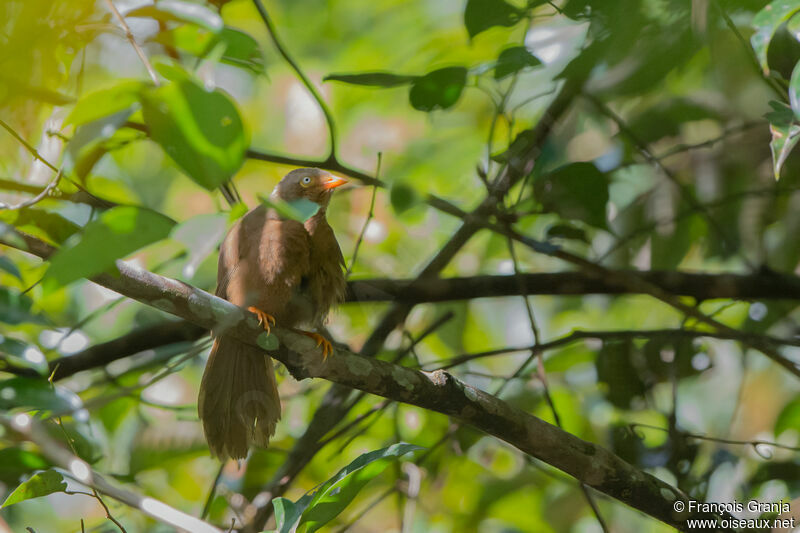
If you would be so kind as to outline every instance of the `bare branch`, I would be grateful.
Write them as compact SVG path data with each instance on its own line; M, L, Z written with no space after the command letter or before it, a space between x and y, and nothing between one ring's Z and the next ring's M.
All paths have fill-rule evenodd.
M490 297L515 296L524 293L530 295L575 295L598 294L617 295L646 293L640 288L614 283L611 278L632 277L656 286L674 295L688 296L700 300L723 299L762 300L800 300L800 278L783 274L764 272L746 275L725 273L713 274L673 271L609 270L614 276L600 277L582 272L528 273L517 275L481 275L466 277L420 279L376 279L353 280L348 283L347 302L373 302L388 301L410 303L438 302Z
M44 199L55 189L60 181L62 174L62 169L59 169L55 175L51 180L37 195L30 199L14 204L8 204L0 201L0 210L17 210L32 206Z
M271 356L282 362L297 379L320 377L351 388L442 413L474 426L563 471L595 489L675 527L682 527L690 513L676 514L673 510L674 500L689 500L681 491L636 468L603 448L580 439L491 395L463 383L444 371L422 372L375 359L362 357L337 347L330 357L323 360L312 339L277 326L272 331L281 343L277 349L267 351ZM263 346L268 337L253 317L237 306L182 282L163 277L118 261L116 275L102 274L94 278L95 282L128 297L190 321L204 328L220 330L250 345ZM146 505L138 495L133 498L90 475L88 482L105 494L130 502L154 516L153 504ZM68 457L53 451L57 463L71 463L73 455L63 450ZM194 531L217 531L198 520L197 525L185 528ZM16 430L35 431L29 419Z
M105 0L106 4L123 29L128 40L143 64L155 86L159 86L160 82L156 73L152 65L140 45L137 43L133 34L124 18L113 3L112 0Z

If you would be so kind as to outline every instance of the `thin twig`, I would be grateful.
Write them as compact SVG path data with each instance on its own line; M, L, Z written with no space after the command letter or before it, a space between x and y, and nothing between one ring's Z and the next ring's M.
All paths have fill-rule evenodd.
M72 493L77 494L84 494L96 499L103 508L106 514L107 519L116 525L122 533L127 533L127 532L120 522L111 514L110 510L97 491L92 487L92 493L76 491ZM72 440L62 422L60 416L55 422L64 434L66 442L74 455L78 455ZM69 490L64 492L70 494ZM52 385L52 380L50 384Z
M645 159L665 176L677 190L681 197L688 205L702 214L708 223L709 227L719 236L726 246L731 244L733 240L727 232L705 207L702 203L698 201L673 172L659 159L655 157L646 142L641 139L628 125L625 120L605 103L593 95L586 93L582 94L597 110L615 123L623 135L627 137ZM749 259L738 251L738 254L746 265L752 269L756 268Z
M331 112L328 106L314 85L302 70L299 65L291 56L279 38L273 22L263 4L260 0L252 0L259 13L264 23L274 45L281 56L291 67L306 88L311 94L316 101L325 116L330 138L330 154L328 159L335 160L336 156L337 140L335 121Z
M800 452L800 446L792 446L770 441L758 439L748 441L714 437L705 435L687 432L679 432L682 436L693 439L732 445L747 446L754 448L755 452L759 455L766 458L757 448L759 446L767 446L795 452ZM633 432L637 428L642 428L666 432L670 432L669 428L651 425L643 423L632 423L628 425Z
M223 471L225 467L225 462L222 462L213 481L203 508L201 514L200 519L205 519L209 512L215 496L216 494L218 484L222 476Z
M159 86L160 82L156 73L152 65L140 45L137 43L133 34L124 18L115 6L111 0L105 0L106 4L123 29L126 37L139 57L155 86Z
M744 37L718 0L712 0L714 5L720 13L727 27L732 31L739 42L748 58L751 65L760 78L764 80L770 87L776 95L779 98L785 103L789 103L788 94L775 79L764 73L754 50L750 44Z
M374 209L377 189L377 185L374 185L372 192L369 211L355 244L351 260L346 272L345 277L347 280L351 274L356 262L359 250L368 226L374 215ZM380 179L380 174L382 158L382 153L378 151L376 171L375 175L376 179Z
M15 204L11 204L0 202L0 210L18 210L32 206L41 201L48 196L50 192L56 188L62 176L62 170L60 167L57 172L50 182L37 195L30 199Z
M17 141L21 143L26 150L36 159L53 171L53 172L60 173L60 169L51 163L43 156L8 124L0 118L0 126L13 136ZM69 182L101 205L110 205L107 201L98 198L89 192L84 186L65 176L61 177Z

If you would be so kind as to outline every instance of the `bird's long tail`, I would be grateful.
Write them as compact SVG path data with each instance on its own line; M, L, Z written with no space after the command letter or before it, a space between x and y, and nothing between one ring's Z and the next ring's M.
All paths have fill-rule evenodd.
M226 336L222 336L215 339L201 382L198 403L198 411L209 447L213 453L222 459L230 458L237 459L245 458L251 443L266 447L280 417L281 407L271 358L261 350Z

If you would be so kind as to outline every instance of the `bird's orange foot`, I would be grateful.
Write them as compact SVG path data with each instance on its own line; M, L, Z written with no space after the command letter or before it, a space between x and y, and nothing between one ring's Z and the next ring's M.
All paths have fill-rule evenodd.
M269 334L271 330L271 326L276 324L275 318L271 315L254 306L247 307L247 310L253 313L257 316L258 320L258 324L263 327L268 334Z
M321 347L323 355L323 361L326 361L328 356L333 352L333 348L331 342L329 341L323 336L317 333L300 330L295 330L296 332L311 338L317 342L316 346Z

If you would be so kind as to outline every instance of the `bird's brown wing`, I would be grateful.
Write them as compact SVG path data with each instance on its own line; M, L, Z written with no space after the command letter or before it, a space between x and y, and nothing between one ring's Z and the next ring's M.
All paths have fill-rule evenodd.
M307 224L311 235L311 266L308 276L308 283L315 309L314 321L316 326L321 326L331 307L335 306L344 300L346 286L346 282L342 268L345 264L343 256L333 231L329 224L323 219L312 225Z
M230 231L220 248L217 295L237 305L244 307L255 306L289 326L294 321L285 312L288 304L310 267L310 237L302 224L296 221L276 219L263 205L248 212Z

